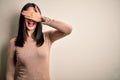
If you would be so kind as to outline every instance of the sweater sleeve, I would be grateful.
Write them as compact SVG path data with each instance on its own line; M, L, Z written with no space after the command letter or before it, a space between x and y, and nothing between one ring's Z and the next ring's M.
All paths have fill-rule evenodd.
M53 28L55 28L55 30L48 31L51 42L53 42L71 33L72 31L72 27L69 25L61 21L48 18L49 17L44 17L42 18L46 21L42 23L46 25L47 25Z
M11 39L9 45L8 54L7 63L7 67L6 80L14 80L14 75L15 67L14 60L15 46L15 39Z

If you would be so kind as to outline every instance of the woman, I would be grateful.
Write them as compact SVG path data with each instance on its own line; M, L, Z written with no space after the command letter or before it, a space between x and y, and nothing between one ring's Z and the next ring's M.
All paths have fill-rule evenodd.
M49 71L49 62L50 52L50 48L53 42L71 33L72 29L70 28L72 27L67 24L63 23L63 22L48 18L49 17L42 17L39 9L36 4L32 3L27 3L22 9L21 11L19 23L19 28L17 37L10 40L9 52L8 56L7 77L6 75L7 80L50 80ZM55 30L48 31L44 32L42 32L42 24L43 24L47 25L53 28L55 28Z

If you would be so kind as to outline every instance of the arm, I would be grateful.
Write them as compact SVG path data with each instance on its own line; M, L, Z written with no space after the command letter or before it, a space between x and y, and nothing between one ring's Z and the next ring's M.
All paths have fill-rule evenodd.
M9 49L7 63L7 67L6 80L14 80L14 74L15 68L14 59L15 47L14 43L14 39L12 39L11 41L10 39Z
M47 17L43 17L43 19L46 21L42 23L49 26L50 26L56 29L57 30L53 30L48 32L51 42L55 42L54 41L59 39L71 33L72 31L72 27L69 25L63 22L57 20L51 19Z
M23 14L25 18L30 19L34 21L38 22L42 23L41 22L46 25L50 26L56 29L57 30L47 32L49 35L49 39L50 37L51 42L55 42L54 41L63 37L71 33L72 29L71 26L63 22L57 20L51 19L47 17L42 17L40 13L39 12L38 8L36 6L35 9L36 11L31 13L30 11L26 11L26 10L22 12L22 16ZM42 22L43 19L45 22ZM31 15L32 13L33 15L34 16Z

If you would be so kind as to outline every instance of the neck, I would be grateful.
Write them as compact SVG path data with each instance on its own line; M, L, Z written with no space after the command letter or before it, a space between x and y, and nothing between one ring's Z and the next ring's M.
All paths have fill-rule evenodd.
M32 37L32 35L34 31L35 30L28 30L27 33L28 33L28 37Z

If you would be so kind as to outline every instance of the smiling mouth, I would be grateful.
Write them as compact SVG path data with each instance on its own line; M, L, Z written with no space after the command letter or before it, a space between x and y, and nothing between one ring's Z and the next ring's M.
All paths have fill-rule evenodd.
M29 20L28 22L28 26L31 27L33 27L34 26L36 22L32 20Z

